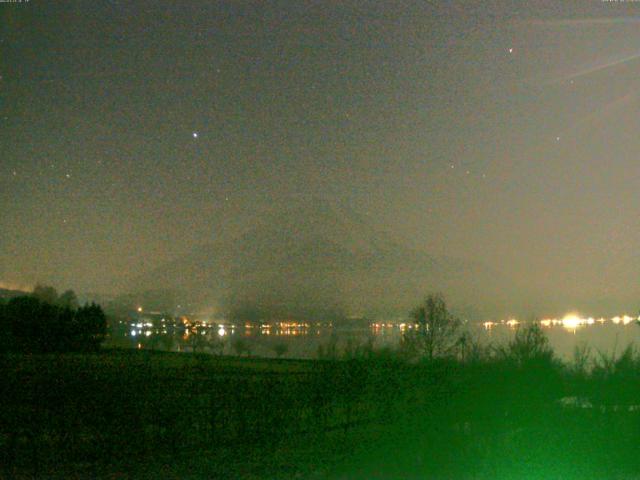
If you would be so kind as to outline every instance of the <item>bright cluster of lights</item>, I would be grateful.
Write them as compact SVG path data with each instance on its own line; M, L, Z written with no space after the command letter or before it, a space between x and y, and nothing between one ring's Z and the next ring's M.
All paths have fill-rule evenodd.
M389 322L385 323L386 322L381 322L379 323L372 323L371 325L374 329L385 328L391 328L395 326L393 323ZM403 323L399 325L401 329L407 325Z
M615 325L622 323L623 325L627 325L633 321L636 320L640 321L640 316L636 319L631 317L627 315L623 315L622 317L618 316L612 318L611 320Z
M144 323L140 322L135 324L135 327L140 329L143 328L147 327L145 328L153 327L153 324L150 322L148 322Z
M593 318L582 318L575 314L569 314L564 317L561 321L563 327L569 330L575 330L580 327L587 325L591 325L595 322Z
M307 328L310 326L309 323L299 322L290 321L288 322L276 322L275 325L276 326L282 329L291 328Z
M588 317L583 317L575 313L569 313L561 318L546 318L539 321L539 323L542 327L549 328L555 326L560 326L570 331L574 331L582 327L597 324L605 324L608 320L603 317L598 318ZM487 321L482 324L485 330L490 330L494 327L503 324L515 329L520 323L517 319L512 318L508 320L503 320L499 322ZM640 317L632 317L627 315L611 317L610 321L616 325L627 325L636 321L640 322Z
M148 330L143 332L142 330L137 330L139 331L133 330L131 330L130 335L133 337L137 335L143 335L148 337L151 336L152 332Z
M486 321L482 323L482 327L483 326L485 330L490 330L496 326L499 325L506 325L510 327L511 328L516 328L520 323L521 322L515 319L516 318L511 318L508 320L503 320L499 322L490 321Z

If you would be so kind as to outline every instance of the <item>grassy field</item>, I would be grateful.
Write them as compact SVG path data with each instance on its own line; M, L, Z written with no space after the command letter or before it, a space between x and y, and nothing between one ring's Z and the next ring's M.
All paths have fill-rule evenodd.
M2 401L0 412L0 453L3 478L461 478L559 478L640 478L640 456L635 452L640 439L640 361L631 353L587 371L548 361L513 362L506 358L409 364L389 355L330 361L281 360L135 351L112 350L94 354L32 355L1 355Z

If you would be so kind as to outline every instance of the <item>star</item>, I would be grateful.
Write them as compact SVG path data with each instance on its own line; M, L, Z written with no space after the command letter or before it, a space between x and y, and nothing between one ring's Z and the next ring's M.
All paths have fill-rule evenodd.
M193 132L192 135L194 139L197 139L198 137L198 132Z
M71 178L71 174L70 173L66 173L65 176L67 179Z
M508 50L509 53L513 53L514 49L513 47L510 47Z
M561 137L559 136L557 136L556 139L557 142L559 142Z

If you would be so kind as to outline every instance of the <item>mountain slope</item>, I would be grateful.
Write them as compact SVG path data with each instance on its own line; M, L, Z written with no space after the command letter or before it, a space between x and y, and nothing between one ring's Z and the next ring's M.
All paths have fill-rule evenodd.
M130 286L131 290L170 289L181 291L185 297L203 306L213 304L222 314L232 316L241 311L250 311L259 316L291 316L318 317L397 312L405 312L428 290L440 290L464 301L470 301L480 285L489 285L489 279L496 277L480 264L456 259L436 258L407 248L372 228L354 212L324 203L309 205L275 205L271 208L256 211L237 221L233 227L219 230L211 242L196 249L190 254L160 267L136 279Z

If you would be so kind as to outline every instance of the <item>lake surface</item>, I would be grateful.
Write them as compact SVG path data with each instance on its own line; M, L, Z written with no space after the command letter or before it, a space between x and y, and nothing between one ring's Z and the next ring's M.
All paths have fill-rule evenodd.
M110 338L106 345L132 348L180 351L206 351L228 354L237 354L239 350L253 355L266 356L275 356L279 353L286 358L316 358L320 348L327 349L333 345L338 352L371 342L375 347L396 346L400 340L406 324L383 322L364 327L338 328L305 324L290 324L267 327L250 327L213 324L190 331L185 329L164 332L151 328L150 324L135 324ZM634 317L617 317L610 319L583 319L576 317L567 317L559 319L542 320L541 325L557 355L565 361L571 361L576 347L587 345L592 355L620 353L630 344L640 345L640 326ZM473 323L465 326L466 330L483 345L502 345L512 339L517 329L527 323L512 321Z

